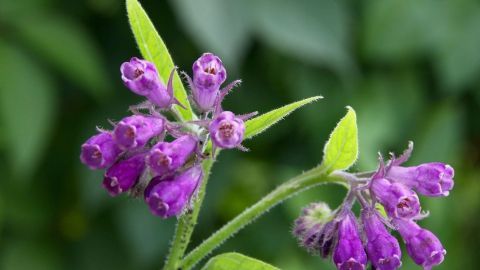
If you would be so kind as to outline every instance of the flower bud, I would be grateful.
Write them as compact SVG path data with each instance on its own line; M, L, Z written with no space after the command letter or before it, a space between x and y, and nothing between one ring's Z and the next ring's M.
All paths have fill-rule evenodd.
M102 132L96 135L95 135L90 138L82 145L81 149L81 153L80 157L81 161L91 169L102 169L112 165L115 161L121 151L119 147L115 143L112 136L109 132Z
M363 209L361 217L367 239L367 243L366 248L368 256L375 269L382 270L394 270L400 268L401 264L401 252L399 244L396 238L389 233L373 209Z
M385 208L389 216L393 218L403 218L408 219L413 218L419 215L421 207L420 206L419 199L415 192L414 192L401 183L392 183L386 179L382 178L378 178L376 179L372 179L371 184L371 189L372 193L379 201Z
M164 175L165 173L172 172L183 166L188 159L195 151L197 147L198 142L196 138L190 135L185 135L171 142L160 142L153 147L150 152L149 156L147 157L147 161L149 165L153 172L157 175Z
M193 98L198 108L202 111L209 111L214 107L215 101L219 93L219 89L221 85L226 79L226 71L220 58L211 53L204 53L199 59L194 62L193 67L193 88L192 90Z
M357 270L361 270L365 269L367 262L367 256L363 247L361 239L360 239L355 217L351 211L347 211L338 223L338 241L333 254L333 260L338 270L347 270L351 269Z
M446 251L437 237L431 232L418 226L416 223L410 220L394 220L394 223L405 242L407 252L416 264L423 266L424 269L430 269L434 266L441 264L443 262Z
M208 129L212 140L215 146L222 148L234 148L240 146L244 136L245 128L244 121L241 119L235 116L235 114L229 111L224 111L215 117L209 125Z
M400 182L414 189L419 193L426 196L448 196L449 192L453 187L454 183L453 181L454 171L452 167L446 164L438 162L420 164L419 166L410 167L392 166L388 171L386 177L395 181Z
M201 181L203 174L201 167L198 165L188 169L185 171L175 176L170 176L163 178L160 176L153 178L145 190L145 199L152 213L163 218L167 218L173 216L179 216L191 200L194 193Z
M134 115L125 118L120 121L116 126L113 133L113 138L120 148L125 149L129 149L143 147L152 137L160 135L164 131L164 127L165 121L163 118L142 116L140 115Z
M111 196L115 196L126 191L130 189L137 183L143 172L145 168L145 154L138 154L124 160L119 161L110 167L105 174L103 183L103 187L108 191Z
M293 233L299 241L299 243L303 246L310 252L314 254L319 254L326 258L330 252L330 250L333 243L333 239L335 231L333 225L328 225L329 223L334 217L331 210L326 203L321 202L317 203L312 203L303 209L301 215L295 222Z

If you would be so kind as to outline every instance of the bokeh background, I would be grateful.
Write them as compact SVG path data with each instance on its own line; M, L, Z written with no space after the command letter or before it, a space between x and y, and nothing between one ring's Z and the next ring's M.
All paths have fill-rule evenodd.
M370 170L376 168L376 152L403 151L409 139L415 141L416 147L410 164L433 161L449 162L456 168L456 187L448 198L422 198L424 209L431 211L431 216L420 223L437 234L448 251L445 262L437 269L477 269L480 244L480 4L477 0L438 1L434 0L334 1L304 0L300 1L278 0L178 0L166 1L142 0L143 5L172 53L175 63L182 69L190 72L192 62L204 51L210 51L222 57L228 69L230 80L242 77L244 84L226 99L225 107L237 112L266 111L309 96L323 95L325 99L298 111L265 133L245 143L251 152L224 151L219 158L208 187L206 200L192 244L196 244L274 187L293 176L318 164L322 157L323 145L335 124L345 112L345 105L352 105L359 115L360 159L353 170ZM0 270L115 269L160 269L174 228L174 219L162 220L151 215L142 201L124 197L110 198L101 187L102 172L90 171L79 163L80 144L95 132L95 125L108 126L107 118L117 120L127 114L127 107L141 100L122 85L119 75L119 64L139 54L128 25L124 2L116 0L61 1L57 0L0 0ZM330 262L307 254L290 234L292 223L304 205L313 201L324 200L334 207L343 199L344 190L336 185L312 189L276 208L228 241L218 251L237 251L269 262L284 269L334 269ZM419 269L405 256L403 269Z

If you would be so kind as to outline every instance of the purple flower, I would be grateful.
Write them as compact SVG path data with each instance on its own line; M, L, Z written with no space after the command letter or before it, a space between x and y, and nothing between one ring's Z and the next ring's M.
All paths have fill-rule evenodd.
M108 191L111 196L115 196L130 189L137 183L145 168L145 154L138 154L124 160L119 161L109 168L105 174L103 183L103 187Z
M111 134L103 131L98 134L93 136L86 141L81 147L81 153L80 158L83 163L92 169L102 169L112 165L115 161L121 151L114 141Z
M193 67L193 85L192 90L193 98L199 109L204 112L213 109L221 85L226 79L226 71L220 58L211 53L204 53L199 59L194 62Z
M303 209L301 215L295 222L293 233L299 241L299 243L303 246L310 252L314 254L319 254L325 257L329 254L332 246L337 222L332 222L333 216L331 211L327 204L321 202L319 203L312 203Z
M150 102L161 108L167 109L173 104L181 104L174 98L173 91L173 77L175 69L172 70L166 87L158 75L158 72L154 64L148 61L139 59L134 57L128 62L124 62L121 66L122 79L127 87L134 93L147 97Z
M164 130L165 121L163 118L155 117L150 117L138 115L134 115L125 118L120 121L116 126L113 133L113 138L120 148L125 149L129 149L143 147L152 137L160 135Z
M224 111L216 116L209 125L208 129L214 146L222 148L234 148L240 146L244 136L245 128L244 121L240 118L235 116L235 114L229 111Z
M163 175L166 173L174 171L182 166L195 151L197 147L198 142L196 138L190 135L185 135L171 142L161 142L157 144L152 148L148 157L147 156L147 161L149 165L153 172L157 175Z
M432 268L433 266L438 265L443 262L446 251L437 237L431 232L418 226L416 223L410 220L394 220L394 223L405 242L407 252L416 264L423 266L423 268L428 270Z
M419 215L421 209L418 196L411 189L400 183L392 183L384 178L374 178L371 180L371 184L370 188L372 193L384 206L389 216L393 218L403 218L408 219L413 218Z
M367 263L367 257L361 239L360 239L355 217L352 212L348 210L346 213L342 214L341 219L338 225L338 241L333 254L333 260L338 270L364 270Z
M145 190L145 199L152 213L163 218L167 218L173 216L177 216L181 214L190 201L194 193L201 181L203 174L201 167L197 165L175 176L170 176L163 178L160 176L153 178Z
M384 225L379 218L377 213L372 209L363 209L361 217L367 239L367 243L366 248L369 259L375 268L381 270L394 270L400 268L401 264L401 252L399 244L396 238L391 235L386 229Z
M431 163L427 163L412 167L393 166L389 168L386 177L395 181L400 182L414 189L421 194L427 196L448 196L450 190L453 188L454 184L453 180L454 172L453 168L446 164L438 162Z
M154 64L145 60L141 60L135 57L132 57L129 62L124 62L121 66L120 71L121 69L122 79L125 85L133 92L139 95L145 96L156 90L161 87L165 88L159 79L157 70Z

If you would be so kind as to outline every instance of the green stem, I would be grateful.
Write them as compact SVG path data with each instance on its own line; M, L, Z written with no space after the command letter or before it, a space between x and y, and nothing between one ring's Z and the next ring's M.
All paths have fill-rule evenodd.
M227 239L240 230L245 226L259 217L270 209L284 200L304 190L317 185L330 182L345 183L344 179L337 175L326 175L326 172L320 168L315 168L289 180L279 186L269 194L252 206L244 211L212 235L185 257L180 265L179 269L186 270L190 269Z
M164 270L174 270L179 269L179 264L182 258L189 243L194 228L197 221L201 206L203 202L206 190L206 188L211 168L213 161L212 159L205 159L202 164L204 176L200 187L198 193L197 198L194 203L192 211L184 215L178 220L177 225L170 249L169 254L165 263Z

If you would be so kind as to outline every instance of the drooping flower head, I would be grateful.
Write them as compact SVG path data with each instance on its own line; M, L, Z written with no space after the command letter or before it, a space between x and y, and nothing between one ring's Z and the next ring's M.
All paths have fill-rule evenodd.
M164 177L159 176L152 179L145 191L145 199L152 213L163 218L180 215L189 203L203 176L202 170L200 166L196 165L176 175Z
M333 254L333 260L338 270L365 270L367 263L367 256L363 247L362 241L361 241L355 217L353 213L349 210L344 210L344 212L340 214L340 220L338 226L338 241Z
M193 65L193 85L192 90L193 98L199 110L206 112L214 108L215 103L221 85L226 79L227 74L222 62L219 57L211 53L204 53L201 57L196 60Z
M367 240L366 249L368 257L375 269L382 270L394 270L400 268L401 264L401 252L398 240L389 233L386 229L375 210L372 208L367 208L362 210L362 215L361 213L363 227Z
M125 118L120 121L116 126L114 130L113 137L116 143L123 149L130 149L142 147L149 141L152 137L160 135L164 130L165 121L163 118L138 115L134 115Z
M437 237L431 232L422 228L413 221L409 220L403 220L399 219L394 221L394 223L405 242L407 252L416 264L421 265L424 269L428 270L437 265L443 262L446 251Z
M208 129L211 137L212 141L216 147L225 148L234 148L239 146L243 140L244 135L245 131L245 126L244 121L240 118L235 116L235 114L229 111L223 111L215 117L209 125Z
M80 157L81 161L91 169L103 169L113 164L118 156L121 152L120 148L116 145L110 132L102 131L99 134L95 135L90 138L82 145L81 149L81 153Z
M182 166L195 151L197 147L198 141L196 138L190 135L185 135L171 142L160 142L153 147L152 148L148 157L147 160L150 167L155 174L160 176L165 174L176 170Z
M133 187L137 183L145 168L145 154L141 153L143 154L138 154L124 160L119 161L109 168L106 172L104 177L103 186L109 193L111 196L115 196L119 194L127 191Z

